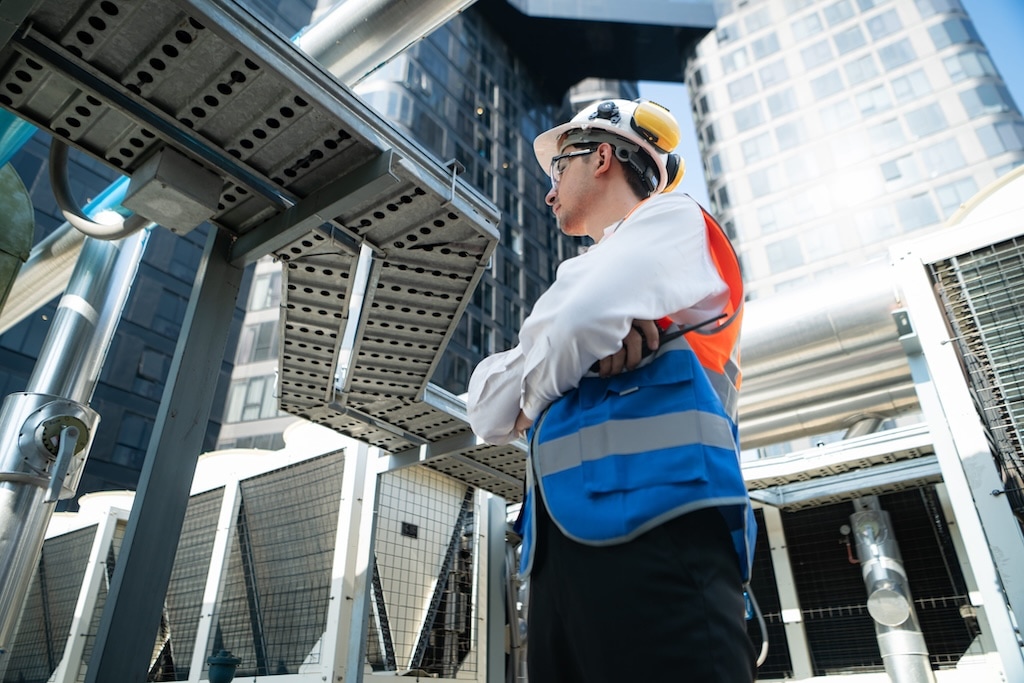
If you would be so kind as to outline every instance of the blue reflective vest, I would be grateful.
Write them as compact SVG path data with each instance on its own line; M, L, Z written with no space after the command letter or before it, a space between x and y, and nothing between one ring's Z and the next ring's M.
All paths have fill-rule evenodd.
M577 388L558 399L542 414L530 432L526 501L517 529L524 536L520 569L524 576L530 572L535 535L535 494L540 493L554 523L568 537L584 544L607 545L625 542L676 516L714 506L722 512L731 531L744 582L749 579L756 535L756 524L740 466L735 408L737 370L732 377L705 369L685 336L663 345L646 364L632 371L606 378L585 376Z

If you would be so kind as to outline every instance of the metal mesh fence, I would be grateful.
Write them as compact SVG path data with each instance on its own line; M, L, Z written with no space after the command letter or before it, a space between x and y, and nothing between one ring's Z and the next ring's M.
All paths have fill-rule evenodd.
M793 668L790 659L787 640L774 568L771 559L771 551L763 513L759 510L755 510L758 527L758 535L750 585L763 616L769 647L767 659L758 670L758 676L762 678L783 678L792 677ZM756 649L760 648L763 637L757 619L753 618L747 624L748 633Z
M344 461L340 451L241 481L241 498L222 598L216 617L211 651L227 649L242 660L235 677L296 673L303 662L319 662L318 644L325 628Z
M1024 331L1024 239L1017 238L934 264L930 267L968 377L977 409L986 427L1011 506L1018 518L1024 520L1024 466L1022 436L1024 429L1024 347L1019 343Z
M867 609L867 592L854 554L852 561L844 545L840 527L848 523L854 507L848 502L782 514L787 541L815 675L884 671L876 637L874 623ZM968 649L977 633L976 625L961 607L969 605L963 577L945 524L938 512L934 490L930 488L900 492L879 497L881 507L890 513L894 534L899 544L918 619L927 644L932 668L952 667Z
M4 683L45 683L56 668L62 657L97 528L93 525L82 529L48 539L44 542L41 558L29 592L17 635L11 650L10 661L3 679Z
M210 564L220 510L224 495L224 488L219 488L191 496L186 512L165 599L165 626L161 648L159 670L150 673L149 681L183 681L188 679L197 628L201 616L202 600Z
M474 678L478 666L474 622L476 549L474 522L473 488L439 473L424 468L413 467L382 475L379 486L379 503L374 552L375 574L371 599L371 626L369 630L368 659L374 670L413 671L450 678Z

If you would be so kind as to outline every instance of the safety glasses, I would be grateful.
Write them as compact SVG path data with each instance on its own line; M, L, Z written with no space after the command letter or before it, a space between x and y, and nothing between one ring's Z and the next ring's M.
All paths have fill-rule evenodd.
M597 149L595 148L578 150L558 155L552 157L550 164L549 173L552 183L552 187L556 187L565 169L572 158L593 153Z

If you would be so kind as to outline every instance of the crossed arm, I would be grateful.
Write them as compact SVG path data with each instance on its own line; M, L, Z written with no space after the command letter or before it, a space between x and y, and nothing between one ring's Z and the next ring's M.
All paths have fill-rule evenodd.
M659 340L659 329L654 321L648 320L634 320L629 331L623 340L621 348L616 352L604 358L599 361L599 373L601 377L607 377L626 371L635 369L642 358L642 349L645 341L648 348L653 351L658 348ZM521 437L533 422L520 410L515 422L514 433Z

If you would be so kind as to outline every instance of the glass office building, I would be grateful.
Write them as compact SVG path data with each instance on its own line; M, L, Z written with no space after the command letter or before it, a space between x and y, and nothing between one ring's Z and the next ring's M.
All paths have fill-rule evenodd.
M713 211L736 239L751 298L809 285L825 273L885 256L887 247L913 233L937 229L967 198L1024 160L1024 121L959 0L737 0L721 3L717 29L698 44L685 68Z

